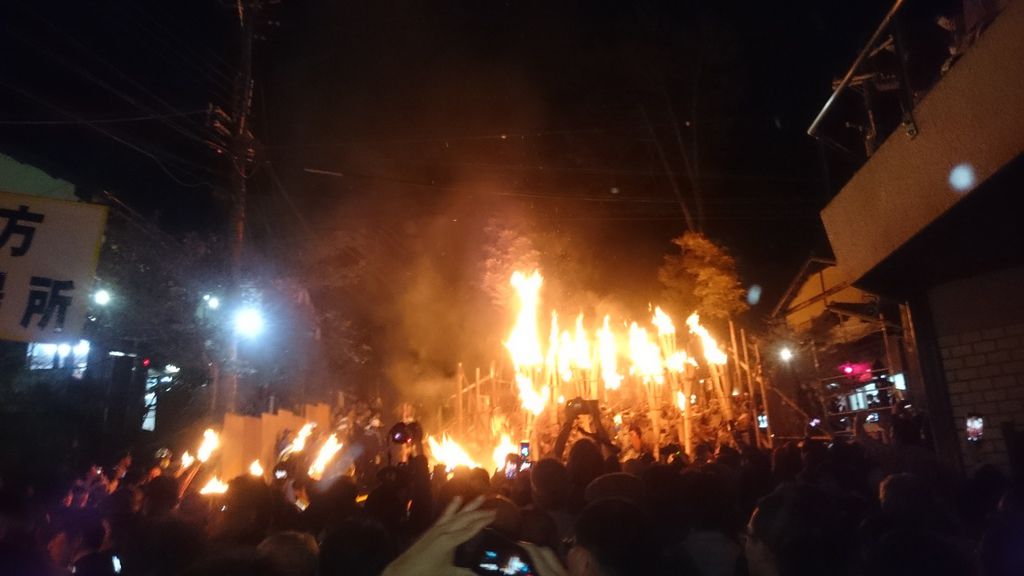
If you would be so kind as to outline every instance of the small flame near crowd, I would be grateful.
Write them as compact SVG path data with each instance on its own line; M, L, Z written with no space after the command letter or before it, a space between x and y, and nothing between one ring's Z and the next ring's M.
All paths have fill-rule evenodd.
M290 446L290 452L301 452L304 450L307 440L312 433L315 424L307 421L297 433Z
M327 439L321 448L316 458L308 470L308 474L310 478L317 481L322 479L324 472L337 453L342 449L342 445L338 440L336 434L332 433Z
M181 467L183 470L191 467L195 462L195 457L191 455L187 450L182 453L181 458Z
M204 495L217 495L226 493L229 487L228 484L219 479L217 476L213 476L199 491L199 494Z
M259 460L257 459L250 464L249 469L249 474L255 477L263 477L264 473L264 470Z
M513 443L509 434L502 434L499 442L492 453L492 457L494 468L492 469L496 470L503 467L509 454L517 453L517 446Z
M203 434L203 439L197 451L196 458L203 463L207 462L212 455L220 446L220 441L219 436L213 429L207 428Z
M466 450L458 443L451 439L447 434L443 434L440 441L431 436L427 438L429 448L434 461L445 466L446 470L450 472L459 467L466 467L471 469L480 467L476 460L470 456Z

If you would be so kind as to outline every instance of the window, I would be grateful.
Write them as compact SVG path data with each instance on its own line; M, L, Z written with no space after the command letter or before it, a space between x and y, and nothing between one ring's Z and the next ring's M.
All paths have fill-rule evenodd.
M72 377L79 379L83 377L87 367L90 348L90 342L86 340L79 340L77 344L63 343L29 343L27 353L28 366L30 370L48 370L61 369L70 370Z

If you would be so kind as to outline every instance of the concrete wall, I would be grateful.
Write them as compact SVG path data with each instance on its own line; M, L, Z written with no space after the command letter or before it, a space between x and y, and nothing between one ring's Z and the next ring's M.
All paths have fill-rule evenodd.
M914 115L920 133L913 139L898 128L821 213L838 264L850 280L857 280L969 193L953 189L949 182L951 170L961 164L973 168L976 183L980 184L1024 150L1024 0L1011 3L973 46L915 108Z
M963 461L967 472L983 463L993 463L1007 470L1009 463L1006 440L1001 429L1004 423L1012 422L1018 430L1024 430L1024 269L1013 269L974 278L956 281L932 288L928 296L941 355ZM966 415L975 412L985 418L985 438L981 443L971 444L965 440Z

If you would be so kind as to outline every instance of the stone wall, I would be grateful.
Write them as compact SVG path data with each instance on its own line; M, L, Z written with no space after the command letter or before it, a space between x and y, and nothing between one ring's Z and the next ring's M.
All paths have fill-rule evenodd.
M1019 432L1024 430L1024 270L1014 269L937 286L928 294L931 307L956 429L965 468L969 472L981 464L990 463L1008 469L1010 461L1004 425L1011 424ZM977 414L985 419L984 439L976 444L966 441L966 419L969 414Z

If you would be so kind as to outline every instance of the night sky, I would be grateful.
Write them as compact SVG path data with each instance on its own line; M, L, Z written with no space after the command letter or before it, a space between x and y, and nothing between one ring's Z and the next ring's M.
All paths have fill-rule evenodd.
M702 201L702 229L736 254L744 284L763 284L766 300L751 315L765 316L805 257L829 254L817 213L842 183L851 161L822 150L804 131L829 95L831 79L843 73L888 7L889 2L491 2L444 0L430 2L287 0L267 5L257 33L253 122L258 144L250 207L252 248L274 257L327 237L336 230L368 223L389 233L432 239L443 253L446 245L477 242L481 225L493 216L563 237L570 259L587 263L587 284L611 296L649 298L656 285L656 268L685 226L656 146L660 145L685 197L693 199L694 185L685 172L680 146L685 147ZM12 2L3 6L0 78L0 151L79 184L83 195L107 189L171 233L223 230L227 165L205 142L216 139L205 112L209 102L228 109L237 66L238 22L231 2L106 0L97 2Z

